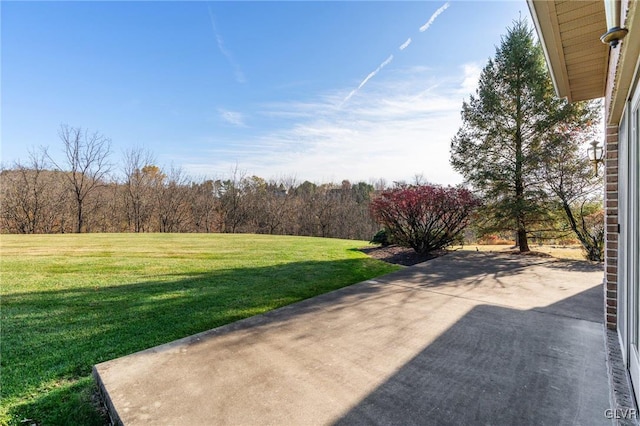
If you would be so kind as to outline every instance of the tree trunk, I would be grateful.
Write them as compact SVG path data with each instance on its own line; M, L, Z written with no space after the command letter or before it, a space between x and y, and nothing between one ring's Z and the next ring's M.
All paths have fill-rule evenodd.
M589 235L585 228L583 219L583 229L579 230L577 222L569 205L565 200L562 200L562 206L568 220L571 228L581 243L587 255L587 260L603 262L601 245L604 243L595 236Z
M517 234L519 246L519 249L521 253L525 252L529 252L530 250L528 243L527 233L525 228L523 227L519 227Z
M519 249L521 253L530 251L528 244L525 217L525 204L524 191L523 168L524 159L523 150L522 125L523 121L520 95L521 95L520 89L516 98L516 111L517 115L516 120L515 149L515 184L516 206L516 213L517 229ZM518 85L519 87L519 78Z
M82 232L83 222L83 205L82 200L78 199L77 202L77 224L76 233L80 233Z

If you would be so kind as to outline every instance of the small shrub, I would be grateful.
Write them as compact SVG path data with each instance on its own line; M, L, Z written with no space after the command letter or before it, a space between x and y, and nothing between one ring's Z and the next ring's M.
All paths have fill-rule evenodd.
M386 229L381 229L374 235L370 242L370 243L375 244L379 244L383 246L387 246L391 244L390 238L388 233Z

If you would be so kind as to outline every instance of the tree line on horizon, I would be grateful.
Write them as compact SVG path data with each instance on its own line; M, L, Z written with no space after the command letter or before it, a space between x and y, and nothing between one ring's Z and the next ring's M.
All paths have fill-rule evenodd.
M114 167L110 160L110 140L102 135L62 124L59 133L65 155L63 163L57 163L45 148L31 152L27 162L18 161L0 171L0 195L2 200L0 215L0 232L21 234L98 232L255 233L328 237L369 240L379 228L369 213L369 203L376 190L386 187L383 180L374 183L358 182L325 183L299 182L294 178L266 179L234 169L226 177L218 179L193 179L178 167L162 168L156 165L153 154L145 148L133 148L125 152L120 168L120 179L113 177Z

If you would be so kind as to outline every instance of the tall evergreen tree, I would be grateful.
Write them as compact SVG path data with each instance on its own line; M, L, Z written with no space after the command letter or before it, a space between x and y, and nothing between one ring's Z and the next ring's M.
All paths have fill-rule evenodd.
M515 231L520 252L529 252L528 232L533 224L543 220L547 195L536 173L542 163L549 156L544 147L548 134L570 122L571 128L581 125L589 126L593 119L593 110L555 97L553 86L546 68L542 49L532 36L532 29L522 20L517 20L503 37L494 58L489 60L481 74L476 94L463 104L461 115L463 124L451 143L451 163L454 169L460 172L468 183L482 194L485 202L483 215L494 231Z

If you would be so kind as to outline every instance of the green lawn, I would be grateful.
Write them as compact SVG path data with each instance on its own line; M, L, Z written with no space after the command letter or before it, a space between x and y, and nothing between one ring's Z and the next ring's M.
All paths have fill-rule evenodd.
M95 364L257 314L398 269L398 267L368 258L356 249L368 244L364 241L255 235L185 234L85 234L71 235L1 236L1 379L0 424L104 424L93 402L95 386L91 377L91 368Z

